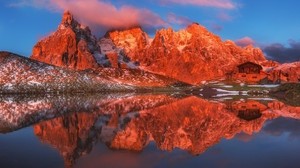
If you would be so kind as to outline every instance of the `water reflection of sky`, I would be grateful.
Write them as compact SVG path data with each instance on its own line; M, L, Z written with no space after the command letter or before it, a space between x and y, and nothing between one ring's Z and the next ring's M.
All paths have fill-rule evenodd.
M62 159L57 151L49 145L41 143L34 133L32 127L28 127L8 134L0 135L0 167L6 168L19 167L42 167L49 168L58 167L62 167L63 163L63 159Z
M100 165L104 167L162 167L160 168L169 167L236 167L238 168L243 167L247 168L260 167L299 167L300 163L299 157L298 155L300 151L300 143L299 139L291 138L291 131L295 130L294 127L300 127L300 122L292 119L284 119L280 118L269 122L263 129L262 131L251 136L247 136L247 140L240 137L245 137L242 132L233 139L229 140L224 139L219 143L209 149L204 153L198 156L193 156L184 151L177 149L171 152L160 151L153 142L141 153L134 153L126 151L117 152L110 150L104 145L101 143L95 146L89 156L79 159L76 167L93 167L96 165ZM279 127L272 127L272 133L270 133L270 125L275 125L283 121L288 125L283 128ZM273 132L280 132L281 134L274 135Z
M0 102L2 119L1 128L6 133L8 129L14 132L0 134L0 167L68 167L72 165L76 167L132 167L235 167L299 167L300 161L297 155L300 151L300 121L298 116L299 108L286 105L278 101L268 102L249 101L221 102L210 101L195 97L174 97L167 95L145 95L131 96L116 96L76 99L65 97L56 99L5 101ZM253 118L250 122L239 117L241 110L244 116L256 110L250 108L258 108L263 109L259 118ZM8 112L20 110L19 106L28 111L24 118L22 113L16 113L14 118L2 114ZM33 127L26 127L34 123Z

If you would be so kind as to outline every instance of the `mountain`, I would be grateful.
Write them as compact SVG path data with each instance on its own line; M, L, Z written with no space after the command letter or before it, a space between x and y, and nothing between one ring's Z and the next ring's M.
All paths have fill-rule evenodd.
M100 50L99 46L97 45L97 41L95 37L91 33L90 29L78 23L73 17L71 13L67 11L64 14L60 25L59 26L57 31L52 34L48 37L40 41L34 46L33 51L31 58L39 61L62 67L66 67L72 69L82 70L92 68L96 68L99 66L96 60L101 59Z
M89 27L82 25L75 20L72 14L67 10L63 15L62 20L56 31L48 37L40 41L34 46L31 58L36 60L57 66L64 67L77 70L96 69L100 67L127 68L132 69L136 69L136 66L134 62L130 62L129 58L122 54L119 54L124 50L116 48L112 41L110 39L104 38L98 42L95 36L92 35Z
M264 73L271 82L299 82L299 64L295 63L287 65L280 65L275 62L266 60L261 50L250 45L242 48L238 46L231 40L224 41L218 36L210 32L204 27L196 23L191 24L185 29L175 31L171 28L158 30L153 38L152 38L138 26L123 30L111 30L98 40L92 34L88 27L83 26L75 20L70 12L65 12L57 31L48 37L40 41L35 45L31 58L39 61L58 66L78 70L84 70L91 69L99 71L100 67L108 68L115 68L115 70L124 74L126 70L119 69L128 69L127 71L131 73L129 69L140 70L169 77L186 83L198 85L206 81L225 79L227 74L235 71L238 65L248 62L252 62L264 66ZM109 72L116 73L112 69ZM291 67L292 69L286 68Z
M141 90L166 89L175 89L171 86L176 86L184 84L173 79L137 70L125 70L107 69L99 68L95 70L76 71L55 66L40 62L14 54L6 52L0 52L0 93L26 93L65 92L98 92L129 91L133 92Z
M250 46L243 48L236 46L233 42L229 41L224 42L218 37L199 24L194 23L183 30L176 32L170 28L166 29L158 30L153 40L139 27L135 27L125 30L112 30L107 32L105 36L96 41L94 36L92 36L88 27L85 27L78 23L69 12L65 12L61 23L57 31L45 39L37 43L34 48L31 58L50 64L63 67L80 70L91 69L96 69L100 66L127 69L138 69L170 77L191 84L198 84L205 80L211 80L223 77L226 72L232 69L239 64L248 61L259 63L266 60L261 50Z
M285 63L274 67L270 70L269 75L269 79L274 82L280 83L281 82L296 82L296 83L300 82L300 62L294 62L292 63Z
M148 71L171 77L191 84L198 84L206 80L211 80L224 77L226 72L230 71L237 65L247 61L258 63L262 62L266 60L261 50L260 49L249 46L242 48L238 46L232 41L227 41L223 42L219 37L215 35L199 24L194 23L185 29L176 32L170 28L166 29L158 30L153 40L149 39L148 35L139 28L134 28L129 30L108 32L108 38L114 43L117 48L123 48L124 54L130 58L133 61L139 62L139 68Z

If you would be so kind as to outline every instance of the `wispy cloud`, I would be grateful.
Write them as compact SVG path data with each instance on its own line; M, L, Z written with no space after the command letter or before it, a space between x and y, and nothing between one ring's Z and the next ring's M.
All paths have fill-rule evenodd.
M242 39L235 40L235 43L240 46L243 47L250 45L255 45L256 43L252 38L245 36L247 37L240 38Z
M71 11L77 20L83 24L90 26L94 33L99 34L103 33L109 29L123 29L135 26L141 26L149 32L153 32L155 29L172 25L182 27L184 27L193 22L188 18L180 15L180 13L170 13L165 16L160 16L156 13L148 9L136 7L122 3L124 5L115 5L109 0L16 0L12 2L9 2L11 7L21 7L28 6L38 8L44 8L51 11L60 12L67 10ZM189 5L195 5L201 7L212 7L217 9L213 12L217 12L216 18L221 21L229 21L233 18L227 13L234 9L238 8L238 5L232 0L154 0L158 2L163 2L172 5L172 4ZM212 29L215 31L222 31L222 26L218 24L212 25Z
M162 2L167 3L173 3L185 5L194 5L206 7L210 7L226 9L233 9L237 8L238 5L231 0L161 0Z
M139 25L148 28L162 27L168 24L157 14L147 9L140 9L129 5L125 5L118 7L107 1L97 0L22 0L15 3L11 3L10 6L25 6L40 7L38 8L44 7L48 9L52 9L61 11L63 10L67 10L71 11L76 18L81 22L87 25L98 27L106 29L120 28L126 28Z
M27 6L31 7L40 8L45 8L49 9L52 8L51 5L51 3L49 3L49 0L20 0L16 1L13 1L8 3L8 6L11 7L29 7Z
M230 21L234 18L232 16L225 12L221 12L217 14L217 18L221 20L222 21Z
M210 29L211 27L212 31L217 32L219 32L223 30L223 26L220 25L215 23L213 23L210 25Z
M169 13L167 17L167 22L171 24L176 24L182 26L186 26L192 23L192 22L189 18L181 16L179 16L173 13Z

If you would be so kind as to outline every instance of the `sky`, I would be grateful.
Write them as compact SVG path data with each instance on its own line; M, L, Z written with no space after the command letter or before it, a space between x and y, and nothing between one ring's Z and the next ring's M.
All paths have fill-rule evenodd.
M230 40L235 41L238 45L243 46L250 44L261 48L268 58L282 62L300 61L300 14L299 10L300 0L190 0L87 0L0 0L0 50L5 50L26 56L30 56L34 45L38 41L55 31L60 22L63 11L68 10L72 12L77 20L82 23L91 27L94 34L99 37L109 29L116 28L127 28L140 24L152 37L157 29L171 27L176 30L182 29L192 22L196 22L204 26L209 30L218 35L224 40Z

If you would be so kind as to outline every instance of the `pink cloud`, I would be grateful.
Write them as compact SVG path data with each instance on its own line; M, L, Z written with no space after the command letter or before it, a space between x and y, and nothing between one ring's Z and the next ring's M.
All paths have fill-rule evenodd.
M228 13L222 12L218 14L217 17L218 18L223 21L231 21L232 19L232 15L231 17Z
M173 13L169 13L167 17L167 19L168 23L172 24L176 24L182 26L186 26L192 23L192 22L189 18L181 16L177 16L177 15Z
M248 37L243 37L243 38L236 40L235 43L240 46L243 47L250 45L255 45L256 43L252 38Z
M206 7L211 7L227 9L234 9L238 6L231 0L161 0L164 2L174 3L186 5L194 5Z
M215 32L219 32L223 30L223 26L220 25L215 23L212 23L210 27L211 27L211 29Z
M147 9L139 9L129 5L125 5L118 7L112 4L107 1L99 0L20 0L20 1L10 5L13 6L31 6L41 8L46 8L52 10L56 10L60 11L69 10L75 17L80 22L86 25L103 29L118 29L127 28L135 26L142 26L148 28L153 28L164 27L168 24L158 15Z
M166 25L165 21L160 18L160 16L146 9L138 9L134 7L125 5L118 8L112 4L106 1L94 0L50 0L50 2L59 8L63 10L68 10L72 12L78 19L89 24L93 24L108 28L126 28L137 25L158 27Z

